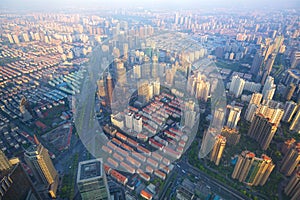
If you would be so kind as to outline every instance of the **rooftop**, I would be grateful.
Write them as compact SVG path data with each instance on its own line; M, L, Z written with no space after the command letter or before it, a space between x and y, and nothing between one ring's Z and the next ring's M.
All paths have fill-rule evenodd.
M95 159L91 160L85 161L79 163L78 172L78 177L77 182L83 181L87 181L89 179L94 178L98 178L102 176L102 160L100 159Z

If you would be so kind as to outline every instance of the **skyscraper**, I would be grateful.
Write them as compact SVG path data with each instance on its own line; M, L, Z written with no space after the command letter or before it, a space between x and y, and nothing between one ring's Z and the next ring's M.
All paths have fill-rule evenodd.
M217 165L219 165L221 159L226 143L226 139L225 137L221 135L217 135L215 139L215 143L211 152L210 157L210 161L214 162Z
M217 129L211 128L207 129L209 130L204 131L203 137L202 140L201 147L199 153L199 158L203 158L209 154L213 147L215 143L216 139L217 131L218 133Z
M223 125L224 125L225 113L224 109L220 108L219 108L215 110L212 117L211 127L218 129L222 129Z
M82 200L88 200L92 199L99 200L109 200L110 198L109 190L106 177L104 170L103 163L102 159L97 158L99 159L96 159L80 162L78 167L77 178L77 185L82 198Z
M282 163L280 170L283 173L287 176L289 176L292 174L299 163L300 159L300 143L295 144L295 142L293 145L287 152L283 158Z
M254 76L258 76L256 75L259 74L260 69L262 64L263 64L264 58L261 54L261 52L257 52L254 57L251 68L250 73L254 75Z
M300 199L300 171L297 171L299 172L293 174L293 175L284 189L284 193L292 199L290 200L296 200Z
M32 146L27 149L26 150L24 154L25 161L32 171L37 182L38 190L39 191L44 192L48 192L52 198L55 198L59 180L58 174L55 168L54 167L50 157L47 149L43 147L41 143L38 141L36 137L35 138L35 142L36 144Z
M238 121L240 120L241 108L239 107L228 105L227 104L226 117L226 121L225 123L227 127L232 128L236 128Z
M274 83L274 78L270 76L269 75L266 79L262 92L263 96L263 100L269 100L273 99L274 93L275 95L276 85Z
M237 99L242 93L244 88L245 82L245 80L244 80L237 75L232 77L232 80L230 84L229 92L232 93Z
M0 171L6 170L10 168L12 166L11 164L3 152L0 150Z
M287 86L284 96L287 101L290 101L293 96L294 93L296 89L296 87L294 83L292 83L288 86Z
M284 110L284 114L282 118L282 121L286 122L290 122L297 109L297 104L295 102L291 101L287 101L285 104Z
M107 101L108 105L111 105L113 96L113 81L110 73L109 72L106 79L107 95Z
M23 168L20 162L12 166L10 168L3 171L1 169L0 174L0 199L7 200L22 200L26 199L31 200L40 200L48 198L41 198L41 197L37 192L30 179Z
M196 117L196 113L195 111L187 110L184 112L184 120L185 120L184 122L185 126L190 127L188 128L192 128L194 126Z
M271 141L274 135L277 130L277 126L269 121L269 119L264 117L262 114L256 114L250 126L248 133L249 136L257 141L260 145L263 150L265 150L268 148Z
M249 151L243 151L239 156L233 172L232 174L232 178L234 179L238 179L239 181L251 186L259 186L257 185L263 186L266 182L268 178L275 166L273 163L271 158L264 154L259 158L255 157L255 154Z
M292 131L297 132L295 133L300 133L300 108L298 108L298 110L294 117L289 129Z

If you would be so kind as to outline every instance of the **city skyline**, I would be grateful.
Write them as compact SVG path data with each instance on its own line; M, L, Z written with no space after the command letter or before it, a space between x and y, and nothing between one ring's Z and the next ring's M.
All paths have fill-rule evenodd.
M270 199L279 200L299 198L300 146L300 40L298 5L292 0L282 6L283 1L243 1L233 0L224 2L220 0L204 1L161 1L113 0L109 2L92 0L82 1L45 1L29 0L26 5L19 0L8 1L4 0L0 6L0 109L0 199L21 200L25 196L44 200L116 199L122 200L149 199L157 200L164 199L196 200L203 199Z

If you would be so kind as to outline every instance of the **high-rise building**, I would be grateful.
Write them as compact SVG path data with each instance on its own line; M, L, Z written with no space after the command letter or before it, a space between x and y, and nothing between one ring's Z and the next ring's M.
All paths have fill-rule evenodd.
M21 164L22 163L18 163L3 171L1 169L0 174L0 199L7 200L22 200L26 199L30 200L34 200L51 199L47 196L43 197L43 198L39 195L29 177L26 173Z
M298 110L294 117L292 122L289 128L290 130L296 132L296 133L300 133L300 108L298 108Z
M240 139L241 135L238 130L234 128L230 128L226 126L224 126L221 132L221 135L225 137L226 139L226 143L230 145L234 145L238 144Z
M266 118L261 114L256 114L251 124L249 129L248 134L250 137L255 139L260 145L263 150L265 150L268 148L271 141L274 135L277 130L277 126L271 122L270 122L268 118Z
M245 119L250 122L252 122L255 114L257 110L259 107L259 105L253 104L249 104L245 113Z
M97 81L98 90L97 95L98 93L98 98L101 98L99 97L104 98L106 97L106 92L105 88L104 81L103 79Z
M110 73L109 72L106 79L107 95L107 104L110 105L112 104L113 92L113 82L112 77Z
M184 123L186 127L192 128L194 126L196 118L196 113L195 111L187 110L184 112Z
M285 104L284 110L284 114L282 118L282 121L286 122L290 122L293 116L296 112L297 108L297 104L295 102L291 101L287 101Z
M153 86L152 88L152 92L151 89L151 84L149 84L148 80L144 79L145 80L140 80L138 83L138 98L140 102L145 103L147 102L152 98L153 94Z
M216 137L218 130L213 128L209 128L208 130L205 130L203 136L201 146L199 153L199 158L203 158L209 154L213 147L215 143L216 139Z
M214 165L219 165L221 159L226 143L226 138L221 135L217 135L215 139L215 144L214 142L213 148L210 155L210 161L214 162L216 164Z
M161 81L157 80L153 82L152 81L153 87L153 95L159 95L160 93L160 82Z
M259 186L257 185L263 186L266 182L271 173L275 166L273 163L271 158L264 154L259 158L255 157L255 154L251 152L247 151L243 151L239 156L232 174L232 178L234 179L238 179L239 181L251 186Z
M58 185L59 179L58 173L57 172L52 162L47 149L43 147L43 145L37 140L36 136L34 136L36 144L32 146L27 149L26 150L24 154L25 161L32 171L37 182L36 185L38 186L37 190L43 192L48 192L52 198L56 198L56 193Z
M269 75L266 79L262 92L263 96L263 100L271 100L273 97L275 93L276 87L276 85L274 83L274 78L270 76Z
M287 86L284 96L287 101L290 101L293 96L294 93L296 89L296 87L294 83L292 83L288 86Z
M299 85L300 83L300 70L296 69L289 69L286 71L286 75L284 79L284 84L287 86L293 83L295 85Z
M84 161L79 163L78 167L77 178L77 185L82 198L82 200L88 200L92 199L99 200L109 200L110 198L109 188L107 182L106 175L104 171L103 163L102 159L96 159Z
M11 164L3 152L0 150L0 171L6 170L10 168L12 166Z
M125 124L127 128L132 129L133 127L133 113L131 112L129 112L125 114Z
M283 158L282 163L280 170L283 173L287 176L290 176L294 171L298 165L300 160L300 143L295 144L294 142L293 147L292 147L289 149Z
M297 68L295 67L299 66L300 62L300 51L297 51L293 52L293 53L291 57L291 68Z
M300 171L297 171L299 172L293 174L293 175L290 179L288 183L284 189L284 193L289 197L292 199L290 200L296 200L300 199Z
M262 94L260 93L253 93L250 100L249 104L253 104L260 105L262 98Z
M238 121L240 120L241 108L239 107L228 105L227 106L226 115L225 119L226 121L225 123L227 127L232 128L236 128L237 126Z
M263 104L257 109L256 114L261 114L266 118L268 118L270 122L276 124L274 125L278 126L284 114L284 110L275 105L275 107L267 104Z
M245 82L245 80L244 80L237 75L232 77L232 80L230 84L229 92L232 93L237 99L242 93L244 88Z
M259 74L259 72L264 60L264 58L261 53L262 52L257 52L255 56L254 57L251 68L250 73L254 75L254 76L258 76L256 75Z
M293 138L286 140L282 146L281 151L283 154L286 154L290 149L294 147L296 140Z
M134 131L138 133L142 132L143 125L142 120L142 119L141 115L137 114L136 114L133 119L133 127Z
M221 130L224 124L225 117L225 113L224 109L220 108L219 108L217 109L216 109L213 113L211 125L211 127L218 129L220 129Z

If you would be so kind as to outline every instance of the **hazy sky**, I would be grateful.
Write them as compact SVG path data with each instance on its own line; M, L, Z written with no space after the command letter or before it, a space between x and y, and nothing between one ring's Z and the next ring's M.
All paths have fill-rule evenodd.
M300 8L300 0L0 0L0 7L10 8L25 9L29 8L36 9L50 9L70 7L76 7L80 8L89 7L113 7L117 8L128 7L134 7L139 6L147 8L170 8L174 9L187 8L199 8L203 7L208 8L218 8L227 7L234 8L260 8L264 9L277 8Z

